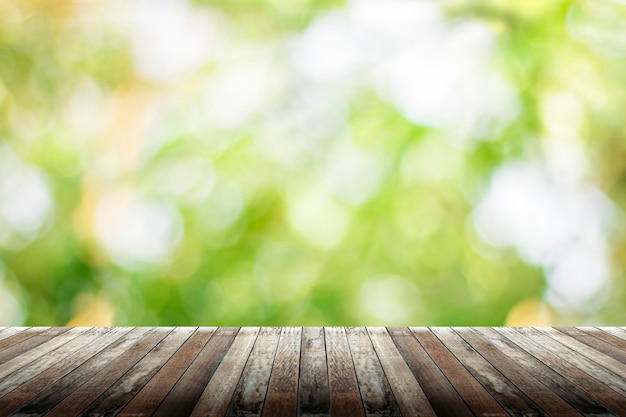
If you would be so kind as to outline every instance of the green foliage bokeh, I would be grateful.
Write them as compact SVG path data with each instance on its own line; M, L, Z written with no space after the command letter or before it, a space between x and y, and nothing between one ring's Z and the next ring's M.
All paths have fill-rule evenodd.
M0 312L3 325L115 324L120 325L361 325L368 324L461 325L623 323L626 265L623 212L626 202L624 115L626 99L626 5L616 1L474 1L414 2L440 14L435 38L470 26L489 39L485 50L456 50L429 83L442 85L454 67L484 56L486 85L502 79L512 106L508 114L488 103L480 120L455 120L454 115L475 117L459 106L472 107L489 89L464 98L453 93L431 107L450 116L410 114L403 107L402 92L386 92L376 84L385 62L375 60L333 78L325 73L345 57L331 55L334 39L318 48L330 50L327 62L298 61L299 49L312 48L303 38L332 19L350 22L350 13L371 1L285 0L164 2L170 9L144 2L31 1L0 1ZM599 257L572 269L569 285L551 277L567 262L550 252L549 260L525 253L551 237L550 233L490 242L478 225L477 214L500 172L520 166L544 166L550 187L590 197L606 226L590 232L565 231L567 245L590 238ZM389 48L413 47L393 30L393 22L382 20L372 37L391 29ZM142 48L172 52L172 58L142 68ZM526 209L523 202L509 203L532 224L543 211ZM185 20L175 30L190 31L186 38L167 31L176 19ZM565 291L568 285L590 288L588 296ZM349 42L365 35L346 23ZM352 48L368 57L368 39ZM383 7L404 7L413 2L397 0ZM567 169L572 165L584 167L570 179ZM137 34L146 21L158 29ZM193 43L195 36L206 39L206 49ZM585 279L602 281L586 287Z

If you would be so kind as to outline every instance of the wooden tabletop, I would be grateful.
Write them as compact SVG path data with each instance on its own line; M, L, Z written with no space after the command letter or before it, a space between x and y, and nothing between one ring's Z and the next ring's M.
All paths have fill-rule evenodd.
M208 416L391 416L626 415L626 328L512 328L302 327L242 327L32 328L0 327L0 416Z

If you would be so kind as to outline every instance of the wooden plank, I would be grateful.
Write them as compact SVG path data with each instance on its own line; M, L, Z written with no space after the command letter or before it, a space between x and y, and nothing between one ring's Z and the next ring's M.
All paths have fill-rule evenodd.
M29 329L0 328L0 353L6 360L0 364L0 416L69 415L177 416L182 415L289 415L312 416L344 415L506 415L578 415L626 415L626 331L622 328L331 328L214 328L210 329L176 328L167 335L167 329L136 328L41 328Z
M227 416L259 416L262 410L278 344L281 330L279 327L264 327L260 331L251 352L231 401Z
M107 365L108 366L100 371L48 412L47 417L76 415L80 413L103 393L142 358L172 331L172 327L159 327L153 329L144 337L127 350L120 356Z
M579 341L553 328L542 328L541 331L564 345L610 370L622 376L626 375L626 364L623 363L586 344Z
M153 329L145 328L135 328L103 349L70 372L46 388L37 395L28 401L18 410L13 414L21 416L40 416L59 403L82 385L87 382L112 362L123 356L128 349L140 341L148 333ZM10 394L13 395L15 391Z
M176 327L146 355L121 377L118 381L96 399L82 414L86 416L95 416L112 415L117 414L150 379L161 367L163 363L167 362L196 329L189 327Z
M389 335L388 331L383 327L372 327L367 329L374 347L390 385L401 413L405 416L435 416L436 414L418 382L415 378Z
M63 359L105 333L109 329L101 328L73 328L68 331L39 346L35 351L31 351L26 354L18 356L0 365L0 397L7 394L41 373Z
M531 354L530 354L504 336L500 333L491 328L476 329L479 334L497 348L499 352L524 369L533 376L545 386L565 401L579 412L585 415L616 415L577 385L558 373Z
M363 327L350 327L345 329L355 369L364 409L367 416L393 416L400 415L400 412L381 364L374 349L366 329Z
M159 416L166 417L177 417L188 416L191 412L202 394L205 387L218 367L219 364L238 334L240 328L232 327L219 327L207 343L167 396L154 413L155 417Z
M473 414L458 393L427 353L411 331L405 327L388 328L388 330L394 342L415 376L434 410L438 416L473 416Z
M626 415L626 401L624 401L624 397L613 390L605 384L591 377L569 361L563 360L562 357L550 351L538 342L519 333L517 329L509 328L496 328L495 330L519 346L531 355L540 360L551 368L571 381L596 398L610 409L619 415Z
M0 341L4 340L28 329L30 327L4 327L1 332L0 335Z
M0 347L0 363L4 363L26 352L34 349L40 345L45 343L56 336L66 332L71 329L65 327L53 327L49 328L32 328L4 340L0 342L1 346L5 341L5 347ZM25 337L18 342L17 342L23 334Z
M626 330L625 328L613 327L598 327L596 328L615 337L619 338L623 340L626 340Z
M610 370L581 354L577 351L569 348L546 334L545 329L531 328L516 328L516 331L540 344L543 348L548 350L558 356L564 361L567 361L576 367L599 381L601 381L615 391L626 397L626 381L623 376Z
M193 334L175 354L126 406L123 408L117 416L122 417L128 417L151 416L156 409L207 343L215 332L216 327L201 327Z
M87 345L81 347L69 356L63 358L59 358L50 366L31 380L15 389L0 399L0 411L5 412L13 411L21 406L36 395L40 393L98 353L103 349L131 330L130 328L114 328L110 329L103 329L106 333Z
M510 415L504 409L478 381L474 377L428 328L424 327L411 327L410 329L425 350L473 412L477 415L499 416L501 417Z
M577 327L576 329L580 331L593 336L623 350L626 350L626 332L623 338L614 335L609 332L604 331L595 327Z
M517 362L500 351L506 347L506 343L502 343L498 346L495 346L482 336L480 329L464 328L455 328L454 331L458 334L504 375L523 392L546 413L549 415L559 415L568 416L579 415L578 411L560 397L554 393L541 381L521 367Z
M0 340L0 352L5 350L12 346L15 346L23 341L33 337L51 328L49 327L31 327L24 330L25 331L16 332L13 334L8 335L8 337ZM2 363L5 360L1 360Z
M565 328L556 328L561 332L621 362L626 365L626 341L612 336L595 329L584 331L570 327Z
M297 413L297 401L300 357L302 329L299 327L283 327L281 333L274 363L272 370L262 415L267 417L278 416L295 416Z
M15 372L26 365L38 359L81 334L85 328L68 328L63 332L59 333L54 331L55 327L41 333L18 344L21 348L22 352L1 364L0 367L0 391L9 387L4 380L9 374L14 374L11 379L13 383L19 383L20 378L15 378ZM21 382L26 382L28 379L28 374L24 374ZM30 340L36 349L28 346ZM0 352L0 355L8 351L9 349ZM48 337L51 332L54 336Z
M226 413L229 403L256 339L259 332L259 327L243 327L240 330L228 351L206 387L191 414L192 417L203 417L222 416Z
M302 327L283 327L281 331L271 376L263 409L263 416L271 416L296 415L298 408L298 386L300 355L300 349L302 342Z
M448 349L506 410L512 415L537 416L545 415L542 410L479 353L477 352L451 328L437 327L429 328Z
M353 363L350 353L349 347L344 328L340 327L326 327L325 332L326 347L329 379L330 403L331 414L333 417L340 416L365 416Z
M330 416L330 395L328 381L328 373L325 344L324 329L321 327L304 327L302 333L302 337L299 380L298 407L298 415L304 417L317 417Z

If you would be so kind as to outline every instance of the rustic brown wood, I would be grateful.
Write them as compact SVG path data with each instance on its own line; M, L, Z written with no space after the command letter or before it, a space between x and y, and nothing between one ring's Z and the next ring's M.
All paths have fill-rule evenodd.
M50 367L66 356L81 348L107 331L105 328L75 328L56 337L38 347L35 352L29 354L16 357L6 362L0 370L0 397L6 394Z
M569 404L579 412L585 415L615 415L610 410L586 392L535 357L529 354L514 343L507 339L502 337L502 335L491 328L479 328L478 333L496 347L499 352L524 369L536 379ZM528 384L528 381L524 381L524 385Z
M207 343L155 412L154 416L170 417L185 416L189 415L202 393L204 388L220 363L225 353L232 344L239 329L237 328L227 327L229 328L219 328Z
M626 365L623 361L626 344L626 329L613 327L549 328L339 328L62 328L5 328L0 329L0 401L0 416L80 415L85 416L226 416L323 416L336 415L387 416L452 415L456 416L549 415L626 415Z
M238 382L258 334L260 329L256 327L245 327L240 329L232 345L222 360L215 373L202 393L200 398L190 416L202 416L207 417L218 416L222 416L226 413L228 405Z
M501 416L510 416L491 395L469 372L427 327L411 327L410 329L425 350L454 387L459 394L476 415Z
M216 327L204 327L198 329L184 344L175 354L126 406L123 408L117 416L122 417L130 417L151 416L186 370L215 332Z
M85 415L93 415L100 416L108 414L115 414L122 409L159 369L163 363L167 362L180 347L191 335L196 329L181 327L175 329L162 340L128 371L123 376L118 382L102 394L84 411Z
M626 340L626 330L622 328L608 327L598 327L598 329L615 337L619 338L623 340Z
M601 352L623 363L626 363L626 350L623 349L626 347L626 341L616 338L611 339L610 335L603 336L601 331L595 334L593 330L585 332L578 329L569 327L570 328L558 328L559 331L591 347L596 350ZM603 339L608 339L614 341L612 343Z
M396 345L418 381L437 415L442 416L460 417L463 416L473 416L473 414L455 389L423 348L414 335L407 327L401 328L390 328L389 332Z
M368 328L368 332L391 387L402 415L407 416L434 416L436 414L419 384L399 352L385 328Z
M594 327L580 327L576 329L584 333L591 335L595 337L611 344L623 350L626 350L626 333L623 338L616 336L610 333Z
M48 412L46 416L51 417L57 416L62 417L80 414L88 406L102 394L123 375L132 367L173 330L172 328L155 328L149 332L130 349L126 350L122 355L117 358L108 366L100 371Z
M559 356L546 349L540 344L534 340L523 335L515 329L509 328L497 328L496 331L503 335L526 351L530 355L537 358L560 374L572 381L601 402L618 415L626 415L626 401L624 401L624 397L613 390L605 384L596 379L591 377L583 371L571 363L564 360Z
M622 376L626 375L626 364L623 363L604 353L561 332L554 328L546 328L545 333L562 344L601 365L607 369L617 373Z
M56 382L52 384L26 403L18 410L14 413L21 416L37 416L42 415L54 406L60 402L95 375L118 359L132 346L139 342L151 329L147 328L135 328L125 335L125 337L117 340L112 345L98 353L75 369L64 376Z
M328 373L326 355L324 331L323 327L305 327L302 331L302 337L299 382L298 407L298 415L304 417L321 417L330 415L330 395L328 383Z
M227 416L259 416L261 412L266 395L268 385L280 336L281 329L277 327L267 327L261 329L249 357L231 401Z
M7 337L0 340L0 352L3 352L10 347L18 344L23 341L41 333L48 330L50 327L31 327L26 329L14 332L8 332ZM5 361L0 359L0 363Z
M581 354L575 350L567 347L550 337L546 333L547 329L523 328L516 328L517 331L540 344L543 349L547 350L558 356L562 361L566 361L599 381L601 381L615 391L626 397L626 379L623 374L616 373L604 367L588 357Z
M1 329L0 336L0 341L15 335L18 333L22 332L27 329L29 328L27 327L5 327Z
M574 408L544 385L542 380L540 380L524 369L517 363L501 351L507 347L506 343L501 342L499 346L495 346L484 338L479 330L468 328L459 328L454 330L476 350L480 351L482 356L487 360L548 414L556 416L572 416L580 414Z
M129 332L132 328L123 328L119 327L111 329L103 329L108 331L103 335L74 353L53 364L47 369L23 385L17 386L6 395L0 398L0 412L14 410L51 386L58 388L58 382L66 375L87 361L93 358L105 348ZM98 357L100 363L106 364L107 362L100 357Z
M344 328L338 327L325 328L325 334L329 382L331 414L333 417L340 416L365 416L360 396L356 375L347 340Z
M265 402L262 415L267 417L278 416L294 416L297 412L298 379L299 375L298 368L300 357L301 341L302 329L297 327L284 327L282 330L278 347Z
M367 416L395 416L400 415L399 410L381 364L374 349L366 329L362 327L358 328L346 328L346 332L355 369L365 412Z
M33 353L37 354L38 350L33 349L47 342L56 336L67 332L70 328L60 327L58 328L48 328L42 331L40 331L36 328L29 329L14 336L8 338L0 342L0 363L4 363L18 356L27 351L33 350ZM2 349L2 345L6 346Z
M491 394L511 415L545 415L537 405L532 401L484 358L480 353L475 350L451 328L430 328L433 332L454 355L468 370Z

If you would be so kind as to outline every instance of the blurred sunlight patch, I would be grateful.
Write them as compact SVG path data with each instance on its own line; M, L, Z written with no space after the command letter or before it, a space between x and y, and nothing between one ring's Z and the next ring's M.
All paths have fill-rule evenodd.
M619 0L525 1L346 0L223 2L212 0L165 0L155 4L146 0L70 0L54 2L27 0L0 4L0 325L598 325L622 325L626 310L626 226L626 129L623 115L626 104L626 2Z

